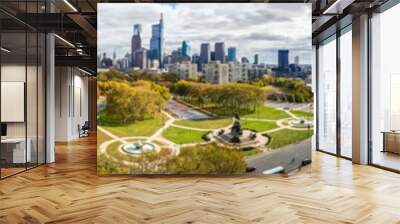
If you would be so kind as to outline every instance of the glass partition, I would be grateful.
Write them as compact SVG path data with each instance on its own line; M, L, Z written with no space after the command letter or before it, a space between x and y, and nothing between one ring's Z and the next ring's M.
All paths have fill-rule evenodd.
M336 93L337 95L336 86L336 36L333 36L319 46L318 51L318 122L318 149L324 151L331 153L336 153Z
M4 178L37 166L37 165L45 163L45 61L46 54L45 51L45 35L32 27L24 23L10 15L0 12L0 49L1 53L0 62L0 90L1 95L0 100L1 141L0 148L0 178ZM43 11L43 1L37 1L31 2L21 1L16 4L13 2L0 2L0 6L19 13L29 12L34 13Z
M372 145L371 162L376 165L396 170L400 170L400 103L399 99L400 91L400 71L398 54L400 51L400 43L399 45L400 34L396 28L400 19L400 5L397 5L380 14L374 15L371 20L372 57L371 90L371 112L370 116L371 124L371 135Z
M340 155L349 158L353 157L352 156L352 38L351 25L342 31L340 38L340 89L340 151Z
M3 32L1 36L2 55L1 60L1 109L1 124L2 128L1 147L2 171L1 169L2 178L22 171L26 170L26 162L31 162L31 153L27 144L27 140L26 109L26 87L27 69L26 62L27 58L26 37L26 32L15 32L5 33Z

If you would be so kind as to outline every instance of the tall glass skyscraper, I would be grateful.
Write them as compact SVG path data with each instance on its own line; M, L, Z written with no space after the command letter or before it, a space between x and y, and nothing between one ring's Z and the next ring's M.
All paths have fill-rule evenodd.
M278 50L278 67L281 71L282 70L288 69L289 63L289 50Z
M159 23L157 24L152 25L152 36L150 40L150 58L153 60L158 60L161 69L164 65L163 61L164 51L164 31L163 16L161 13L161 17Z
M142 48L141 43L141 37L140 35L142 30L142 26L139 24L135 24L134 26L132 39L131 40L131 66L133 67L137 67L141 66L137 64L136 61L137 61L135 57L136 52L140 50Z
M183 41L182 44L181 50L182 56L188 56L190 57L191 52L191 48L187 41Z
M230 62L237 61L236 56L236 48L234 47L229 47L228 50L228 61Z
M211 59L210 44L208 43L203 43L201 44L200 57L200 62L203 64L207 64Z
M214 48L215 56L215 60L222 62L220 63L225 63L225 46L224 42L217 42L219 43L215 43L215 50Z

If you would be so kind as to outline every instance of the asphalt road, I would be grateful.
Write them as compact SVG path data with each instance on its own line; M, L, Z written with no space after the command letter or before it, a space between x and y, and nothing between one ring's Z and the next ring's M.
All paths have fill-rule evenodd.
M263 171L271 169L280 166L284 167L285 171L289 172L294 170L301 166L303 160L307 159L311 160L311 138L298 143L299 144L289 145L284 147L273 151L265 152L255 156L251 157L247 160L248 167L254 167L257 169L249 174L262 174Z

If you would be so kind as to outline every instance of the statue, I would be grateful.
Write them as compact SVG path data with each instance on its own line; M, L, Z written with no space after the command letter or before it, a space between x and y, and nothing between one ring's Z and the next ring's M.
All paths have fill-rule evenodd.
M240 143L240 136L242 135L242 131L240 123L240 118L238 114L236 113L235 112L233 120L233 124L231 128L231 133L230 133L232 137L231 138L231 142L234 143Z

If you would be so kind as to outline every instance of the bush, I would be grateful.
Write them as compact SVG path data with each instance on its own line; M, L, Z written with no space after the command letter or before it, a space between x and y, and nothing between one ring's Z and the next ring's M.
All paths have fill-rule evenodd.
M169 172L176 174L217 174L221 175L234 174L244 174L246 167L246 163L243 156L238 149L233 149L216 145L217 144L209 144L207 145L200 145L191 147L181 148L181 152L177 157L173 159L169 165Z
M210 141L210 138L207 136L212 132L210 131L208 132L204 134L203 134L201 138L205 141L207 142Z

